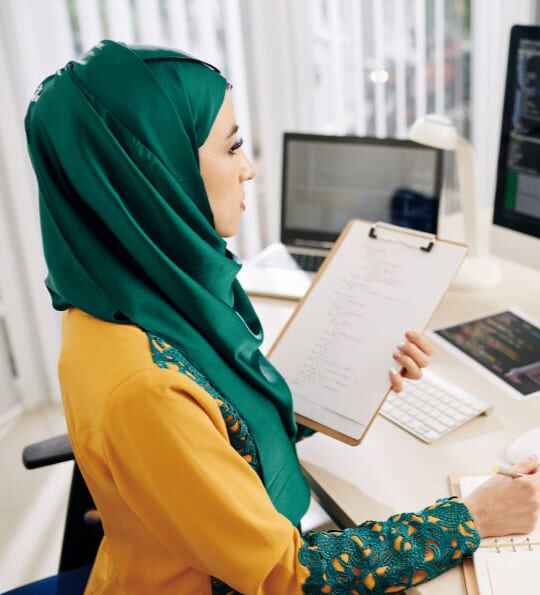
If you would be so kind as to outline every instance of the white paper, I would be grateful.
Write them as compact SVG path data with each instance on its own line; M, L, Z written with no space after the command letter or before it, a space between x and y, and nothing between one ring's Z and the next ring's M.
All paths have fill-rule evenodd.
M473 557L476 579L480 595L517 595L535 593L540 582L540 550L536 549L531 551L527 550L521 550L514 552L497 553L493 550L477 550Z
M486 560L486 570L492 595L512 595L522 593L533 593L535 589L539 589L540 581L540 553L537 551L525 551L518 556L510 554L500 555L493 556Z
M429 233L423 237L412 235L406 229L377 223L377 239L369 238L369 230L375 224L356 219L343 241L293 317L286 332L267 356L284 377L292 390L295 411L320 422L332 412L345 427L348 419L354 423L358 433L367 427L390 388L389 367L398 367L392 357L397 345L405 340L404 333L410 329L424 329L455 275L466 253L465 246L437 241L430 253L421 250L429 241Z

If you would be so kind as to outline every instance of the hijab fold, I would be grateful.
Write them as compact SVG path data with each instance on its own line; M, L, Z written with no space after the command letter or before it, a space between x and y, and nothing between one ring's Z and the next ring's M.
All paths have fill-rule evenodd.
M24 121L29 155L38 181L41 231L48 272L45 282L54 309L61 311L74 306L100 319L121 324L133 324L164 339L179 350L242 415L257 445L265 487L276 509L297 525L309 505L310 489L298 460L295 445L298 435L290 390L285 380L259 349L265 334L251 302L236 277L242 266L217 232L199 166L198 148L205 142L224 99L227 81L216 67L181 51L151 46L132 45L105 39L77 60L73 60L42 81L29 104Z

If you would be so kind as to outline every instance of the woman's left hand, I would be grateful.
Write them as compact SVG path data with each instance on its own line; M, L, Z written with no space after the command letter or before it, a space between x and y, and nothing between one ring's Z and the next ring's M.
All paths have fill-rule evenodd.
M429 363L429 359L433 352L433 348L431 344L423 334L410 330L405 333L406 341L397 347L393 355L394 361L402 368L398 374L389 372L390 379L392 386L392 390L397 393L401 392L403 385L402 377L417 380L422 377L421 368L427 367Z

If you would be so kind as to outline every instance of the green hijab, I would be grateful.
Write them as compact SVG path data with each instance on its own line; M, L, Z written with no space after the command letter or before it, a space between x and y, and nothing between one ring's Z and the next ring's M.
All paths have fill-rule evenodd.
M309 504L310 488L298 461L295 444L299 433L293 410L291 391L283 377L259 350L264 335L261 323L248 297L236 277L242 266L217 232L199 166L198 149L205 141L221 106L228 83L217 68L180 51L152 46L132 45L105 39L77 60L73 60L42 81L29 104L24 122L29 153L38 182L41 231L48 274L44 282L57 311L74 306L100 319L121 324L133 324L164 339L179 350L242 415L256 443L266 489L277 510L297 526Z

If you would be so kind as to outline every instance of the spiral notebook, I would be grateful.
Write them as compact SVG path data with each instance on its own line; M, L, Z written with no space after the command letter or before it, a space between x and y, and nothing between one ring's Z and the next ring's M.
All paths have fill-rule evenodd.
M469 595L510 595L540 592L540 522L533 531L526 535L509 535L497 538L490 537L481 540L480 546L473 555L472 559L466 559L463 564L466 585ZM467 476L451 479L451 490L454 495L465 497L491 476Z
M441 239L432 234L384 223L352 219L347 224L321 266L311 285L269 351L267 357L283 376L291 389L296 417L300 423L352 445L357 445L365 435L390 391L389 367L396 367L392 355L408 329L424 330L458 270L467 252L466 244Z

